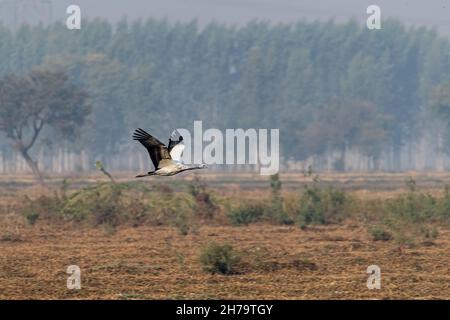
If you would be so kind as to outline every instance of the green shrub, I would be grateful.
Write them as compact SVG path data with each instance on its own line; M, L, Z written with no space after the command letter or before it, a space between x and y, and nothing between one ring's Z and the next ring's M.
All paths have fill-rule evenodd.
M29 225L34 225L38 219L39 217L39 213L35 212L28 212L24 214L24 215Z
M444 222L450 222L450 189L448 185L445 186L445 187L443 196L437 204L436 213L438 219L443 221Z
M172 195L166 194L165 196L155 193L148 194L147 204L148 208L148 212L146 214L148 223L155 225L171 225L177 228L181 234L186 234L193 228L195 221L195 215L194 211L195 203L191 196L185 193L174 193Z
M15 233L8 233L0 236L0 242L21 242L23 241L20 235Z
M321 202L321 198L320 191L316 188L310 188L306 186L302 196L301 196L298 216L299 224L303 228L309 224L313 223L317 223L324 224L325 220L323 209Z
M387 214L391 216L391 218L398 219L414 223L421 223L435 216L436 204L436 199L430 195L419 193L415 191L410 191L405 194L400 195L393 199L386 200L386 208Z
M67 184L64 182L60 192L32 199L25 197L18 209L31 225L38 219L45 218L50 222L62 220L80 222L93 226L102 226L107 230L112 230L120 224L128 224L134 227L145 224L158 225L172 225L179 229L180 233L185 234L194 228L196 214L194 212L197 202L192 196L185 192L174 192L169 186L158 184L149 188L148 184L138 183L107 183L94 184L70 193L66 189Z
M310 224L326 224L340 221L345 215L345 213L347 198L344 192L336 189L330 188L322 190L316 187L310 187L306 186L304 191L300 198L300 201L298 213L298 222L300 227L303 228Z
M115 226L119 223L119 215L123 208L121 200L121 195L126 185L107 183L102 183L93 186L87 187L79 191L68 197L66 203L61 211L62 215L71 220L79 221L88 220L95 226L106 224L108 225Z
M64 199L60 197L57 193L51 195L47 195L41 196L35 199L31 199L27 196L25 196L21 204L19 210L23 217L32 225L35 223L38 218L42 217L53 218L58 215L54 215L61 210L64 205Z
M434 226L428 226L424 225L420 227L420 232L423 238L430 240L433 240L437 238L439 234L439 233L436 227Z
M231 245L227 244L222 245L215 243L210 243L202 249L199 258L201 264L204 271L213 274L217 273L224 274L233 274L237 272L237 267L241 259L239 254L233 249Z
M369 232L372 237L374 241L388 241L392 239L392 234L389 232L380 227L377 226L369 228Z
M188 193L193 197L195 202L194 208L195 214L201 218L212 219L218 211L219 207L215 204L211 194L207 189L205 184L201 182L200 178L197 175L192 182L188 186Z
M274 222L278 224L292 224L294 221L289 216L285 210L284 211L283 199L281 195L281 190L282 184L279 178L279 174L275 174L270 177L271 197L271 201L270 205L266 207L265 213L265 217L270 221Z
M236 208L231 210L231 211L228 215L230 222L235 225L247 225L259 221L263 216L265 211L265 207L260 204L244 204Z
M186 214L187 213L181 212L176 216L176 217L173 223L173 224L178 230L181 235L187 235L191 229L191 225L189 219Z
M400 243L407 244L414 244L417 239L423 239L430 240L438 237L438 232L435 226L429 224L436 223L447 222L450 209L450 199L449 190L447 186L442 197L435 197L429 194L418 191L414 180L411 177L406 183L407 191L391 199L385 200L382 222L389 230L395 240Z

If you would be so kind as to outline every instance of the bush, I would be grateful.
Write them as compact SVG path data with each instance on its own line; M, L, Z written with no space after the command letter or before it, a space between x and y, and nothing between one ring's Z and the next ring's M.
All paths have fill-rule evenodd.
M436 212L437 218L441 220L446 223L450 221L450 189L448 185L446 185L444 191L443 197L438 202Z
M35 199L25 198L18 208L22 215L32 224L38 219L47 219L51 222L60 220L82 222L95 227L102 226L107 230L112 231L120 224L128 224L134 227L145 224L156 225L172 225L178 228L183 235L191 230L193 226L195 201L189 194L182 192L175 192L165 185L156 185L151 188L142 183L108 183L90 185L67 195L65 188L53 195L39 197Z
M392 239L392 234L389 232L380 227L371 227L370 229L369 227L369 232L371 235L374 241L388 241Z
M8 233L0 236L0 242L21 242L23 241L21 236L18 234L12 233Z
M245 204L236 208L231 210L231 211L228 215L230 222L235 225L247 225L259 221L263 216L265 211L265 207L260 204Z
M438 237L439 233L436 227L434 226L429 226L423 225L425 226L421 226L420 231L421 235L426 239L430 240L434 240Z
M417 239L433 240L438 237L438 229L430 224L437 223L446 223L450 214L450 198L448 185L446 187L442 197L435 197L429 194L420 192L417 190L415 181L411 177L406 183L407 191L391 199L385 201L383 207L383 213L381 221L395 240L400 243L407 244L414 244Z
M28 212L24 214L24 215L29 225L34 225L38 219L39 217L39 213L35 212Z
M27 220L29 224L33 225L38 218L53 218L56 216L54 214L60 211L64 205L64 199L60 197L56 192L54 195L45 196L41 196L35 199L31 199L26 195L20 205L19 211L22 215Z
M193 182L188 185L188 192L194 199L195 203L194 208L196 215L202 218L210 219L213 218L218 211L218 206L214 202L211 195L208 191L205 184L201 182L200 178L196 176L193 181Z
M289 216L284 209L283 200L281 193L282 182L279 179L279 175L275 174L270 177L271 196L271 201L270 205L266 208L265 213L265 217L270 221L274 222L278 224L291 224L294 222Z
M175 192L171 190L169 191L168 187L164 187L164 192L160 189L156 192L156 190L144 195L147 199L146 200L148 210L145 214L147 223L154 225L170 225L176 228L181 235L186 235L192 230L196 228L194 207L195 209L195 200L189 195L183 192Z
M415 191L410 191L395 198L387 200L386 205L386 211L391 219L399 219L403 221L414 223L422 223L434 217L437 203L435 198L431 195L419 193Z
M224 274L232 274L236 273L236 269L241 259L239 254L234 250L231 245L227 244L221 245L215 243L211 243L204 247L201 251L199 258L201 264L204 271L213 274L217 273Z
M181 212L175 217L173 224L175 228L176 227L181 235L188 235L192 228L192 223L191 225L190 220L186 214L187 213Z
M125 186L124 185L107 183L103 183L93 186L87 187L79 191L68 197L66 203L61 211L62 215L72 220L79 221L88 220L95 226L107 224L114 227L118 225L119 221L119 215L123 208L121 200L121 196Z
M323 190L316 187L310 187L306 186L304 191L300 199L298 214L298 222L301 228L303 228L310 224L326 224L340 221L345 214L345 207L347 202L347 198L344 192L331 188Z

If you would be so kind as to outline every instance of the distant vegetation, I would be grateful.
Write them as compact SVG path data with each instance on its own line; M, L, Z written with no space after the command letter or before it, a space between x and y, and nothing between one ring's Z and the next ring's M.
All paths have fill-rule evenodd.
M298 220L300 228L304 228L310 224L326 224L340 222L348 213L348 198L344 192L330 188L322 190L314 186L310 187L307 186L303 192L302 197L301 195L298 211Z
M59 140L69 139L76 140L91 111L90 106L86 103L87 98L86 93L68 81L67 76L62 72L53 72L36 70L22 76L9 75L0 80L0 130L24 159L40 183L44 183L42 172L36 160L31 157L31 150L40 137L42 131L49 127L57 134Z
M333 152L339 155L332 167L342 171L346 150L355 149L369 158L373 169L378 168L381 152L394 149L393 162L399 164L400 146L432 129L450 137L446 128L450 121L450 65L449 42L426 28L407 28L396 20L385 21L382 30L373 32L355 22L344 23L320 22L272 25L255 21L238 28L212 23L200 29L196 22L178 23L151 19L134 21L123 20L114 25L102 20L87 21L81 30L73 32L58 23L48 26L22 27L15 33L0 25L0 77L10 74L25 74L36 67L54 71L64 71L74 85L88 93L92 112L80 139L55 139L54 128L45 128L38 143L50 151L59 146L66 146L74 150L86 150L93 155L103 159L121 149L135 127L149 125L156 135L163 137L175 127L191 128L193 120L203 120L206 126L221 128L281 128L282 153L285 158L304 159L312 155L320 155Z
M319 225L346 224L350 221L365 226L368 235L375 241L394 241L411 244L421 241L431 242L439 236L438 229L450 227L450 197L448 187L441 195L433 195L416 190L414 179L406 182L407 190L390 198L374 200L356 196L332 187L320 188L313 183L294 195L279 194L279 198L273 199L250 200L244 197L220 196L207 187L205 183L197 179L177 191L164 184L154 184L150 186L142 183L97 183L79 190L67 191L68 186L65 182L59 191L32 199L27 197L15 205L13 210L21 213L30 226L40 223L67 223L83 227L101 227L108 233L114 233L118 226L172 226L182 235L195 234L201 226L207 224L216 225L227 224L241 227L254 223L266 223L280 225L290 225L294 223L300 229L306 231ZM197 192L191 190L202 190L200 199ZM278 177L271 177L272 188L274 180Z

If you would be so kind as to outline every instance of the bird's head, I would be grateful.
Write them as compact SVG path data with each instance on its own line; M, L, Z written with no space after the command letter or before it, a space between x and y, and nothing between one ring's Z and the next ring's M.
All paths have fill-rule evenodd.
M199 165L198 166L199 169L205 169L209 167L205 164L201 164Z

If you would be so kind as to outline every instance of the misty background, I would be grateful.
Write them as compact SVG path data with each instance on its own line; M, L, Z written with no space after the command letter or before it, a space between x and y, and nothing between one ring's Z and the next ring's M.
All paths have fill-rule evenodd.
M83 16L90 18L101 18L116 22L125 16L132 20L139 18L145 19L150 17L159 18L166 18L176 21L189 21L196 18L202 24L214 21L242 25L255 18L270 21L274 23L285 22L296 22L303 19L312 20L319 19L324 20L333 19L337 21L346 21L353 18L361 22L366 22L366 8L373 4L380 6L384 18L397 18L406 24L423 25L433 27L444 33L450 34L450 5L447 0L398 0L394 1L386 0L371 1L367 0L263 0L120 0L80 0L76 1L68 0L1 0L1 21L14 24L13 7L17 7L18 23L25 21L29 23L39 21L46 22L65 19L65 9L72 4L80 5Z
M366 1L222 0L119 1L115 0L76 1L2 0L0 4L0 77L9 74L25 75L35 68L64 71L71 82L88 94L92 108L79 134L63 138L50 126L43 130L31 152L42 170L48 172L89 171L94 169L95 160L100 159L112 170L142 170L148 167L148 155L129 138L135 127L147 129L165 142L173 129L178 127L191 128L194 120L204 120L204 128L280 128L282 169L302 170L311 165L317 170L340 171L362 171L443 170L450 167L448 122L450 111L450 60L448 36L450 32L450 6L444 1ZM28 172L29 168L8 137L0 131L0 173ZM78 4L82 11L82 30L69 30L65 27L66 9L69 4ZM382 30L369 30L365 27L366 9L371 4L380 5L382 15Z

